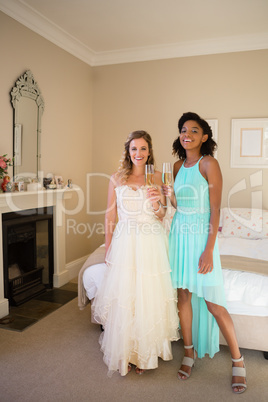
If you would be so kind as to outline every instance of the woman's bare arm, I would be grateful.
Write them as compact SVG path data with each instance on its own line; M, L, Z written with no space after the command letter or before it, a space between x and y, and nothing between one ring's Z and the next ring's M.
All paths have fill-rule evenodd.
M108 250L111 243L113 232L116 224L117 214L116 194L115 191L116 183L113 175L110 180L108 189L107 206L105 217L105 243L106 255Z
M205 178L208 182L209 188L210 208L210 212L209 231L207 242L205 249L200 258L199 263L199 273L204 274L213 270L213 252L218 231L219 222L220 216L221 196L222 192L222 176L220 168L217 160L212 157L208 156L201 161L200 166L200 172Z

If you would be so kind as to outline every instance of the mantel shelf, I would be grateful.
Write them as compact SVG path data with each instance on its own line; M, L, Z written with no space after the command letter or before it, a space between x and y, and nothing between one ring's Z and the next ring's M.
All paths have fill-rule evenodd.
M20 191L10 192L0 193L0 199L7 198L18 197L22 197L32 195L37 195L44 194L42 195L61 194L65 193L67 194L79 190L78 188L68 189L70 188L66 188L64 189L58 189L31 191Z
M4 213L47 206L55 206L59 202L65 200L70 199L74 193L80 191L79 187L71 189L66 189L44 190L36 191L8 192L0 194L0 213Z

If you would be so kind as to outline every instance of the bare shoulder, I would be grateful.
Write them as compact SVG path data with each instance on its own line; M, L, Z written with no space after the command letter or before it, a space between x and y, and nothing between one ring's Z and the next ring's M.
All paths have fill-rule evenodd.
M204 178L210 182L210 180L214 177L220 179L221 177L221 171L220 166L217 160L213 157L209 155L206 155L201 159L200 164L200 172L204 177Z
M220 169L220 167L218 162L213 156L209 155L206 155L201 159L200 164L200 168L210 169Z
M121 185L122 184L118 177L117 172L115 172L115 174L114 172L110 178L110 186L114 188L115 188Z
M173 168L173 172L174 178L175 178L182 165L184 161L180 159L181 160L176 161L174 164Z
M178 169L179 171L179 169L182 165L184 161L185 160L178 159L180 160L177 160L174 164L174 169Z

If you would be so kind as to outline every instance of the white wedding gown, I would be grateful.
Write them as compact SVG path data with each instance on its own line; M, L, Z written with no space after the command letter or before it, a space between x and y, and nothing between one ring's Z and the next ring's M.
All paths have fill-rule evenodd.
M100 338L100 343L104 361L108 367L108 376L118 370L122 376L128 374L128 362L142 369L155 369L158 365L158 356L167 361L172 359L171 341L177 340L179 323L177 310L176 291L172 288L168 255L168 242L166 234L161 223L152 211L151 203L146 199L146 189L144 185L136 191L126 185L116 187L117 207L119 220L116 226L106 260L108 268L101 285L97 293L92 306L94 317L105 329Z

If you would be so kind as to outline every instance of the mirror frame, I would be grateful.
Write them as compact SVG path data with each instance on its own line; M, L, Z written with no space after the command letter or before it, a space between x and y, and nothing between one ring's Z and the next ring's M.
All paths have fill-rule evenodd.
M18 119L18 112L19 102L22 97L26 97L31 99L35 101L37 106L37 139L36 162L36 176L38 180L38 178L40 167L40 162L41 155L40 151L41 123L41 119L44 109L44 100L41 93L37 83L34 78L31 70L27 70L24 74L19 77L11 91L11 102L14 110L13 139L13 156L15 161L15 156L16 132L16 128L19 124ZM15 179L16 173L16 167L14 162L13 171L13 176Z

